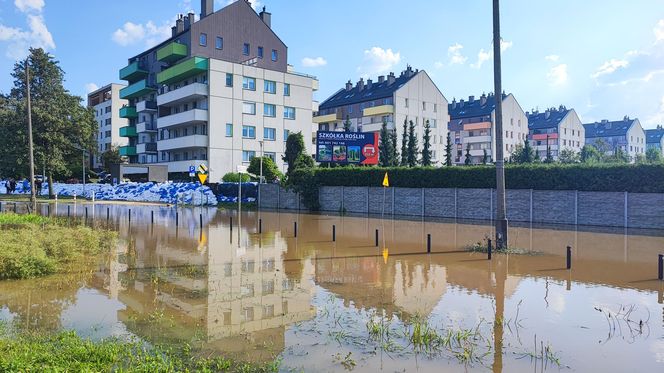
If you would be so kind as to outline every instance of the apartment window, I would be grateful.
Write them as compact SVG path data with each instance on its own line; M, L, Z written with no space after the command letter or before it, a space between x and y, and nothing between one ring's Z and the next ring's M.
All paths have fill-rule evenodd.
M264 48L261 46L259 46L258 49L258 58L261 58L261 60L264 56Z
M250 126L244 125L242 130L242 134L243 138L255 139L255 128L254 126Z
M276 105L272 104L264 104L264 116L269 117L276 117Z
M243 48L243 54L247 56L250 54L250 44L248 43L244 43Z
M254 115L256 114L256 104L252 102L244 102L243 105L243 114L247 114Z
M426 102L422 102L422 110L425 111L426 111Z
M284 107L284 118L294 120L296 116L295 112L295 108L291 107Z
M109 106L105 108L105 113L110 113L111 111L111 107Z
M272 50L272 61L276 62L278 59L278 54L277 50Z
M267 140L272 141L276 140L276 130L275 128L271 128L265 127L264 130L264 140Z
M437 121L436 119L432 119L430 122L431 129L432 128L437 128Z
M405 98L405 107L408 108L409 106L409 102L408 98Z
M274 152L266 152L265 151L264 156L269 158L276 162L276 153Z
M105 125L107 126L111 125L111 120L110 118L105 120Z
M286 83L284 85L284 96L290 96L290 84Z
M288 138L290 134L290 130L284 130L284 135L283 140L286 141L287 141Z
M514 120L512 117L510 120L510 125L513 126L514 124Z
M354 106L350 105L348 107L348 113L351 114L353 113L353 107Z
M435 112L437 112L437 104L434 103L433 110Z
M229 123L227 123L226 126L226 137L233 137L233 124Z
M244 151L242 152L243 162L245 163L249 163L253 157L254 159L255 157L255 151Z
M256 79L251 77L243 77L243 89L255 91L256 89Z
M223 38L221 37L216 37L216 40L215 45L216 49L221 50L223 49Z
M199 38L199 42L200 46L207 46L207 34L203 33L201 33Z
M226 73L226 86L228 87L232 87L233 85L233 74L229 73Z
M274 94L276 94L276 83L275 81L265 80L264 83L264 92Z

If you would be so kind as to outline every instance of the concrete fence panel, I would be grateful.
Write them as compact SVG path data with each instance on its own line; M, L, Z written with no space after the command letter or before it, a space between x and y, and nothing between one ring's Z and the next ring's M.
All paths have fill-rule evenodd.
M576 191L548 191L534 190L532 201L533 205L533 222L538 223L571 224L575 224L575 211Z
M578 192L578 224L583 225L609 226L620 227L625 227L625 193L615 192Z
M369 200L368 199L369 187L343 187L343 208L346 212L355 213L368 213L369 210L368 205Z
M492 215L491 208L492 191L489 189L457 189L457 218L462 219L490 220Z
M393 203L392 199L393 195L393 191L392 188L370 187L368 190L369 212L371 214L382 214L383 212L387 215L391 215L393 210Z
M454 189L441 189L429 188L424 190L425 198L425 216L444 218L454 218L456 213L455 208L455 193Z
M628 227L637 228L664 228L664 194L650 194L632 193L628 195L628 204L627 208L628 214Z
M320 207L321 211L341 211L342 205L342 187L331 187L325 186L320 188L319 193L319 199Z
M422 216L423 201L422 200L422 189L416 188L394 188L394 215Z

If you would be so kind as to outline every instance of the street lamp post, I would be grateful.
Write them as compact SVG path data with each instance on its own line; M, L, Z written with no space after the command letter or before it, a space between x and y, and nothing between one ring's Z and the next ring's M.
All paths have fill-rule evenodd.
M494 62L494 91L496 103L495 115L496 127L496 181L497 207L496 232L496 245L497 249L506 248L508 245L508 221L506 217L505 177L504 162L504 157L502 103L501 57L500 17L499 4L499 0L493 0L493 40Z
M261 150L260 167L260 173L259 180L259 184L262 184L263 182L263 168L264 146L264 142L263 140L259 141L259 142Z
M32 127L31 104L30 84L29 71L29 56L25 62L26 81L27 99L27 112L28 126L29 148L29 157L30 169L29 176L30 174L31 195L30 199L32 211L35 212L37 207L36 198L34 164L34 153L33 138Z

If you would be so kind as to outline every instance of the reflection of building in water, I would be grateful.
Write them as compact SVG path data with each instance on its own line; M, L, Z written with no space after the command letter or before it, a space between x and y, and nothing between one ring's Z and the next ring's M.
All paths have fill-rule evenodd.
M203 233L178 232L177 237L173 229L155 225L149 233L132 237L126 255L120 255L120 260L129 267L119 276L121 284L118 298L127 308L119 313L119 318L134 333L151 341L168 342L187 341L195 338L207 341L206 348L227 354L253 352L247 359L264 360L273 358L264 347L271 344L274 352L279 353L285 344L285 325L313 318L315 313L310 304L314 288L310 280L313 275L313 266L309 260L295 266L284 260L287 248L285 240L275 233L243 237L241 248L230 242L228 227L214 226L205 227ZM102 285L114 284L114 280L106 280ZM115 263L110 268L117 268L122 265ZM202 239L208 245L200 245ZM109 268L109 275L115 272ZM292 277L291 268L296 273Z

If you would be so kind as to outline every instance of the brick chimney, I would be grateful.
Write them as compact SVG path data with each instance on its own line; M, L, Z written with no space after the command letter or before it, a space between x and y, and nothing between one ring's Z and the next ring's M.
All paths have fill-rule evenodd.
M396 80L394 72L390 72L390 73L387 78L388 85L392 85L395 81Z
M379 84L384 82L385 80L385 76L382 75L378 77L378 82Z
M353 87L353 86L350 80L349 79L347 83L346 84L346 88L345 86L346 91L351 91Z
M259 14L260 17L267 26L271 28L271 13L267 12L266 11L266 7L264 6Z
M487 100L486 94L483 93L481 97L480 98L480 105L483 106L486 104Z
M202 19L214 13L213 7L214 5L214 0L201 0L201 11L200 18Z
M475 99L474 95L470 95L472 96L469 96L468 102L471 104L474 103Z
M361 78L357 83L358 91L362 91L363 90L365 86L363 78Z

